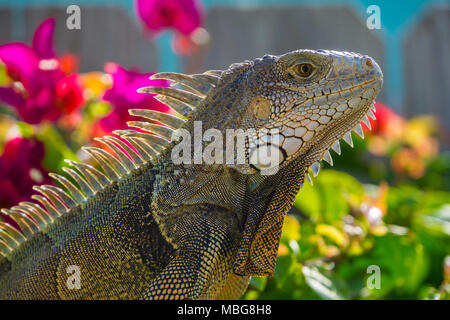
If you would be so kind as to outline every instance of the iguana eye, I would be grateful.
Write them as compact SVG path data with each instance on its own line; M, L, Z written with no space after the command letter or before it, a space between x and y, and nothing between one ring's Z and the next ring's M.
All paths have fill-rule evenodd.
M294 71L300 76L306 78L310 76L314 70L314 68L312 64L306 63L301 63L294 66Z

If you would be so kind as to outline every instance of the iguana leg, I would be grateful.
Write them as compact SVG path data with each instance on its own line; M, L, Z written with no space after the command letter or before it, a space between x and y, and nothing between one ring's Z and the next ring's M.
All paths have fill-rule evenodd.
M176 243L177 251L167 267L155 278L143 297L145 299L213 299L221 295L222 290L229 291L225 286L239 284L236 298L245 291L248 283L248 277L237 276L232 272L233 267L235 247L239 244L240 235L237 221L233 220L234 215L225 209L219 208L209 208L205 206L200 209L201 213L183 212L178 212L176 216L184 216L184 219L177 219L180 223L172 226L173 232L165 231L169 238ZM242 277L242 283L233 278Z

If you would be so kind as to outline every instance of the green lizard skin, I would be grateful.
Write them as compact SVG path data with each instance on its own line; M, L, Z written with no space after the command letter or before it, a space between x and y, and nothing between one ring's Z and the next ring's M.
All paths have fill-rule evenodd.
M47 186L36 187L35 203L25 202L1 211L19 223L20 231L0 222L0 299L237 299L245 292L251 276L269 276L273 274L284 216L290 208L310 169L317 175L321 159L332 163L330 150L340 153L339 138L352 145L351 130L362 135L361 121L369 125L367 115L373 116L373 101L383 85L381 69L371 57L353 53L323 50L298 50L279 56L266 56L230 66L227 70L212 70L196 75L161 73L153 77L172 80L175 86L168 88L156 87L142 88L140 92L158 94L157 99L171 106L180 116L166 115L147 110L130 110L131 114L152 120L128 123L145 131L124 130L115 132L122 140L112 137L100 138L114 153L91 147L85 149L98 163L97 167L76 163L66 170L72 182L58 175L53 175L61 187ZM254 129L254 136L245 141L245 164L174 163L172 155L182 139L170 139L175 129L181 128L194 135L197 121L201 121L203 134L207 129L214 128L225 134L227 129ZM254 158L254 154L271 129L277 129L278 143L269 145L282 159L275 168ZM78 286L71 286L73 265L77 268ZM157 125L154 119L167 126Z

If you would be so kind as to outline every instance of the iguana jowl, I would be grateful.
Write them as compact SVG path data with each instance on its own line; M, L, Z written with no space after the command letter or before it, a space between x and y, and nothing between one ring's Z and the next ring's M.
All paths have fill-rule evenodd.
M16 221L21 228L20 232L5 223L0 223L0 299L221 299L238 298L246 289L251 276L270 276L274 270L284 215L290 208L310 168L317 174L320 160L332 161L329 148L340 154L339 138L351 144L351 130L362 136L361 120L370 126L366 114L373 117L373 102L382 86L382 71L372 58L354 53L323 50L298 50L279 56L269 56L232 65L225 71L214 70L191 76L174 73L159 73L153 77L173 80L176 86L170 88L156 87L142 88L142 92L157 93L157 98L188 119L148 110L130 110L131 114L152 120L148 122L135 121L128 124L144 131L126 130L114 132L128 142L109 136L101 139L115 154L93 147L83 148L99 163L100 171L87 164L71 162L72 168L64 168L75 183L60 175L52 175L64 189L53 186L34 187L41 194L32 197L40 203L24 202L3 212ZM172 151L181 140L169 141L175 129L182 127L193 134L195 121L201 121L203 130L215 128L224 133L228 129L255 129L255 136L246 141L245 164L175 164L172 160ZM269 146L280 156L278 171L270 175L260 174L267 167L253 158L253 153L274 128L278 130L278 143ZM79 289L67 284L74 266L78 267L80 284ZM159 127L154 120L168 125Z

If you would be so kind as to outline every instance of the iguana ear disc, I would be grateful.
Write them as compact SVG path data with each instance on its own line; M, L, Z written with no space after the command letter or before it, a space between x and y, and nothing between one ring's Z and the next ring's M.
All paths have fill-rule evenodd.
M271 104L267 99L260 97L258 97L253 99L250 103L250 107L253 113L257 119L262 120L269 120L271 112Z

